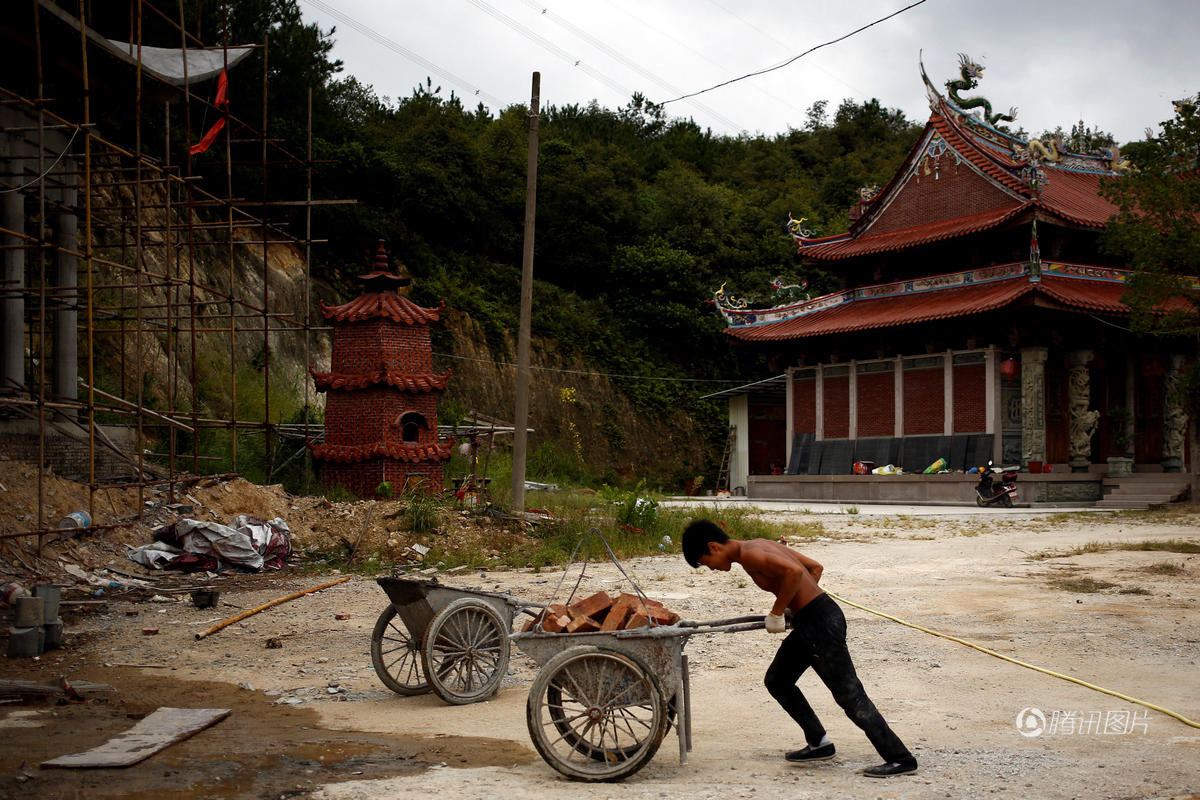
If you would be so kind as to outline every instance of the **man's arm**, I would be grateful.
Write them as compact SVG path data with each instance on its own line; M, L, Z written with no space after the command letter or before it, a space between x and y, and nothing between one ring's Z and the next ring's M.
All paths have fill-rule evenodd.
M812 577L814 582L819 584L819 581L823 572L823 566L814 560L798 552L793 551Z

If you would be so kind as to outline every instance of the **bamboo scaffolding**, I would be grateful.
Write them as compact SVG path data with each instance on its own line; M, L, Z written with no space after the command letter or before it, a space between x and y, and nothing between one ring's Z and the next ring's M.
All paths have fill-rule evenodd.
M0 290L8 298L19 292L24 310L25 368L21 385L0 395L0 411L37 422L38 512L36 530L4 533L3 538L42 537L53 533L45 518L49 436L87 436L88 511L96 518L96 490L109 487L98 470L98 445L127 459L138 479L117 486L138 489L140 508L146 488L165 485L173 502L176 486L200 480L200 431L230 430L230 451L236 476L239 436L265 437L266 472L275 474L274 438L313 432L308 422L309 386L304 384L304 424L272 425L272 362L281 337L302 336L305 365L309 363L311 334L330 328L312 325L309 314L312 246L329 240L313 238L312 207L355 205L355 199L320 199L313 196L314 167L329 160L313 161L311 89L305 155L292 153L281 138L268 136L269 42L254 44L262 59L262 118L255 127L191 91L185 58L183 85L170 84L145 68L142 58L144 18L174 27L181 48L205 46L198 33L190 33L183 0L172 13L144 0L130 2L132 141L123 143L101 134L93 120L115 79L96 85L89 62L96 34L90 28L90 3L81 0L49 9L35 2L28 38L32 41L34 98L11 87L0 75L0 106L12 110L19 122L3 130L30 168L0 169L0 189L21 192L30 211L18 231L0 225L1 251L25 250L25 277L19 287ZM260 378L229 369L227 417L202 412L197 359L210 348L210 333L226 338L225 357L235 366L246 347L260 340L262 365ZM294 248L304 256L303 314L275 311L269 258L275 246ZM78 388L64 396L50 327L77 312ZM199 175L191 155L193 107L228 120L223 137ZM82 104L70 115L46 90L45 72L77 74ZM71 16L78 20L78 50L73 56L56 38L44 43L43 18ZM273 198L269 186L276 171L303 169L306 186L304 200ZM121 451L98 422L99 413L126 420L135 438L133 452ZM155 359L161 359L165 399L151 409L143 376ZM78 220L78 239L47 235L49 215L74 215ZM249 253L259 262L261 290L246 298L240 274ZM100 347L120 372L118 386L96 387ZM261 412L242 419L237 398L251 389L261 381ZM258 191L238 191L233 165L257 167ZM78 266L77 283L61 285L50 265L66 258ZM167 462L165 479L152 474L146 443ZM200 281L200 257L214 267L221 260L221 276ZM286 213L304 210L304 231L294 234ZM161 143L143 136L160 121ZM170 99L149 105L151 83L157 99L166 91ZM119 524L92 525L87 531L104 532ZM53 391L47 364L56 366ZM221 0L226 24L229 0ZM25 184L34 167L38 178Z

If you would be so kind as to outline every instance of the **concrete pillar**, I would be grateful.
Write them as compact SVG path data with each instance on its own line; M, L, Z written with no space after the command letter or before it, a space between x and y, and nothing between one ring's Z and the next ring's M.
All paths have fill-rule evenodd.
M25 242L14 235L4 235L0 279L0 391L15 391L25 383L24 370L24 328ZM5 151L0 158L0 170L6 189L23 184L26 179L27 162L24 143L18 136L3 137ZM0 227L17 232L25 232L24 194L20 191L7 191L0 195Z
M814 440L819 441L824 440L824 426L823 422L824 410L824 365L817 365L815 375L815 380L814 395L815 431Z
M1045 364L1048 352L1047 347L1021 347L1021 405L1022 427L1021 446L1023 462L1036 461L1044 462L1046 449L1045 408Z
M851 360L849 365L848 388L848 412L849 416L848 425L848 438L852 440L857 439L857 361Z
M742 394L731 397L729 407L730 423L735 429L734 451L731 455L729 478L729 490L740 487L744 489L748 486L749 464L749 394ZM715 490L725 489L727 487L717 486Z
M899 355L895 358L894 377L894 431L893 436L898 438L904 436L904 399L903 356Z
M783 462L786 469L789 464L795 433L794 406L794 378L795 368L790 366L786 369L785 390L785 431L784 454Z
M54 361L52 392L58 398L73 400L78 397L78 260L74 253L78 250L78 218L75 213L78 197L76 184L74 159L63 159L62 164L62 175L58 177L64 186L56 192L58 201L63 207L55 215L56 275L55 284L60 293L54 315L53 347Z
M953 351L948 349L944 354L943 373L943 390L944 424L943 435L952 436L954 432L954 414L953 395L954 391L953 368Z

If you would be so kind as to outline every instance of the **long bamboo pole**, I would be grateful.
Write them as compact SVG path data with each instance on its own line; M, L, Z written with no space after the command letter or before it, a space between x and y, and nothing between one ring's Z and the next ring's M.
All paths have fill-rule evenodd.
M204 632L195 634L196 641L202 639L234 623L272 607L333 586L350 580L352 576L343 576L342 578L308 589L304 590L282 597L241 613L233 617L216 624Z

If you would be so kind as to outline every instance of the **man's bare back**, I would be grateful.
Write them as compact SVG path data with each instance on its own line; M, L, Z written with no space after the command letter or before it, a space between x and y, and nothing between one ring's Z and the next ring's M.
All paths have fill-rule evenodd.
M778 542L764 539L753 539L741 542L739 562L757 586L775 595L777 600L773 613L780 614L787 608L796 613L814 599L823 593L818 584L823 568L818 562L795 551Z

